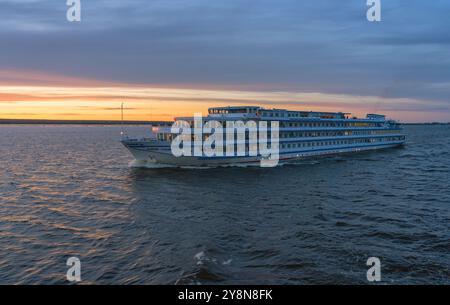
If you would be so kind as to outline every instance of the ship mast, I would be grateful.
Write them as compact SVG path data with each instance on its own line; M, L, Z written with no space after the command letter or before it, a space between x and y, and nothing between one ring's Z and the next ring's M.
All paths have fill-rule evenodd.
M123 139L124 135L124 115L123 110L124 104L122 101L121 106L121 136Z

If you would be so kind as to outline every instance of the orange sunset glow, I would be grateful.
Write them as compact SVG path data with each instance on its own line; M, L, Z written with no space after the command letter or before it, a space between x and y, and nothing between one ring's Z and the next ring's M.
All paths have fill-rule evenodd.
M362 96L331 94L312 92L253 90L212 89L193 88L177 88L166 86L152 86L108 83L64 77L58 77L33 73L28 74L2 71L0 75L1 82L0 87L0 119L38 119L61 120L120 120L120 105L124 101L125 119L142 121L159 120L171 120L177 116L189 116L199 112L206 113L208 108L212 106L243 105L258 105L269 108L280 107L292 109L351 112L355 115L360 116L370 112L382 112L395 119L406 121L424 121L431 115L439 119L439 114L422 111L407 111L410 106L419 107L424 104L438 106L438 102L433 102L406 98L390 99L371 96ZM19 80L21 84L13 84ZM445 114L440 118L445 120Z

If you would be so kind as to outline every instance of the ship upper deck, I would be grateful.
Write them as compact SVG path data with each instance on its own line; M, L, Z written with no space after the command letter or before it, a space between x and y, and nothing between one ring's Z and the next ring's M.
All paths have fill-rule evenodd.
M301 111L297 111L282 109L270 109L254 106L229 106L225 107L214 107L208 109L208 116L202 118L205 120L218 120L222 121L237 120L266 120L289 121L311 121L348 122L385 122L386 120L385 116L380 114L369 114L364 118L358 118L350 115L352 113L336 112ZM195 117L176 117L175 120L179 120L192 121Z

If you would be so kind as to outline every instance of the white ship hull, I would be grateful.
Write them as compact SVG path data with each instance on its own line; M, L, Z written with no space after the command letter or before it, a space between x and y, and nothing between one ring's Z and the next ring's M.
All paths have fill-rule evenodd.
M187 166L198 167L230 166L243 165L259 165L261 160L261 156L253 157L249 156L239 157L204 157L188 156L176 157L171 153L169 145L162 149L160 144L155 143L153 146L151 142L142 142L140 143L135 140L131 142L124 140L122 142L138 162L148 163L147 162L159 164L183 167ZM288 151L280 151L279 159L280 163L311 158L353 153L397 147L403 145L403 141L398 142L378 145L363 145L351 147L333 147L290 152ZM141 143L142 147L136 147Z

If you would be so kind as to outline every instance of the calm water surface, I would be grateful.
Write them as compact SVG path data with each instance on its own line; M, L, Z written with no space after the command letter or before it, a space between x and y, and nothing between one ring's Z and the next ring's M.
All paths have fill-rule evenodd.
M65 284L66 261L71 255L81 258L83 283L112 284L310 284L319 283L366 284L367 258L375 255L382 260L382 282L404 284L431 283L450 283L450 126L406 126L405 130L409 137L409 144L403 148L307 162L270 169L254 168L182 169L169 168L155 169L133 168L130 164L132 158L118 141L120 127L102 126L0 126L0 284ZM130 134L144 133L145 127L128 127Z

